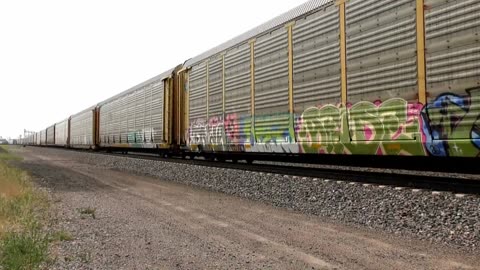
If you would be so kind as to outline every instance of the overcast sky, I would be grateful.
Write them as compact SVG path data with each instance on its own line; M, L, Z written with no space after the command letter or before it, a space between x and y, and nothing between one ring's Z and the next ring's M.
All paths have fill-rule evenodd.
M0 0L0 136L16 138L23 133L23 129L38 131L165 71L254 27L301 4L307 0L290 0L286 1L264 0L220 1L211 0L157 1L88 0L76 1L56 0L28 0L16 1Z

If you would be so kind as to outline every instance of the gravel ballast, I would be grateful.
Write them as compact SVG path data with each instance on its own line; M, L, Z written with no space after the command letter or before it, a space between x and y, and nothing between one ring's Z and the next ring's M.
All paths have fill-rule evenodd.
M92 165L158 177L164 180L173 181L263 202L282 207L358 226L363 226L373 229L378 229L398 235L403 235L455 247L478 251L480 243L480 197L471 195L465 196L444 192L437 193L432 191L397 188L387 186L367 185L322 179L278 175L219 168L210 168L202 166L139 159L82 152L51 149L42 149L42 151L62 151L71 158Z

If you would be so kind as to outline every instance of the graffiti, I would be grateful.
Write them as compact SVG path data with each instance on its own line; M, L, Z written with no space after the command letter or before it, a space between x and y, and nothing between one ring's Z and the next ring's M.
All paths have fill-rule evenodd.
M421 108L420 104L411 104L402 99L396 98L382 102L378 101L373 103L363 101L349 107L329 105L318 108L310 108L305 110L298 122L297 140L301 145L303 152L308 153L351 154L382 155L424 155L424 151L420 143L415 143L419 135L418 118Z
M230 114L226 115L224 123L225 125L225 132L228 140L231 141L235 141L237 138L237 131L239 127L238 122L238 118L237 114Z
M240 146L241 151L296 153L373 155L459 156L480 157L480 89L469 91L467 97L448 93L439 96L425 106L419 103L397 98L374 102L362 101L355 104L339 105L329 104L322 106L308 108L297 118L289 113L270 115L242 115L235 113L212 117L207 120L201 119L194 120L189 127L189 143L193 145L205 145L212 150L233 151L231 147Z
M374 103L368 102L360 102L354 105L348 110L349 120L348 124L350 128L352 141L358 142L353 144L348 148L355 154L384 155L426 155L421 143L421 134L418 121L422 105L417 103L411 103L399 98L395 98L382 102L378 101Z
M209 118L208 129L208 140L210 144L217 145L221 145L225 144L225 140L224 125L223 117L217 116Z
M251 116L241 116L236 113L231 114L227 114L225 117L225 123L224 121L225 129L226 139L229 144L242 144L249 143L251 138L250 134L251 130Z
M425 135L425 146L429 153L434 156L457 156L472 157L479 156L480 150L480 89L470 90L468 96L460 96L450 93L442 94L424 108L421 113L423 121L422 131Z
M327 105L320 108L315 107L306 109L302 115L297 121L296 136L297 140L302 146L304 153L344 153L342 144L338 143L343 132L348 134L348 127L343 120L346 120L346 113L344 108L333 105ZM341 127L347 127L346 131Z
M204 145L207 141L207 123L205 119L197 119L193 120L190 126L189 135L189 143L192 144Z
M292 142L293 134L290 133L290 128L291 124L290 119L292 117L288 112L287 114L265 115L255 117L255 137L257 143L276 144L288 143Z

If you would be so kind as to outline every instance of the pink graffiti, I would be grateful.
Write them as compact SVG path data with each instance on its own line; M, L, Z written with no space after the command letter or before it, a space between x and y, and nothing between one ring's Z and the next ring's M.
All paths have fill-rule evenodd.
M401 125L395 133L393 134L391 139L393 140L397 140L402 134L406 132L404 125Z
M380 107L382 105L382 101L381 100L377 100L373 102L374 105L378 107Z
M221 125L222 119L219 117L211 117L209 120L209 126L211 126L215 127L219 125L220 123Z
M236 113L232 114L230 114L226 115L225 120L225 132L229 140L234 141L239 138L238 137L237 135L239 132L239 128L238 117Z
M416 119L418 119L421 112L423 108L423 105L420 103L408 103L407 106L407 123L411 123L415 122Z
M365 125L364 128L364 134L367 141L372 141L374 138L374 133L372 129L367 125Z

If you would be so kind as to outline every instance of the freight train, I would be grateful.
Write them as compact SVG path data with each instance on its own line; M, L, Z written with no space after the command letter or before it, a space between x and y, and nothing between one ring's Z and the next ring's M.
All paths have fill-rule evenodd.
M205 156L220 159L251 159L255 154L270 157L278 155L319 157L329 155L456 157L471 158L480 157L480 17L480 0L311 0L302 5L134 87L51 126L23 140L23 144L126 151L139 150L186 157Z

